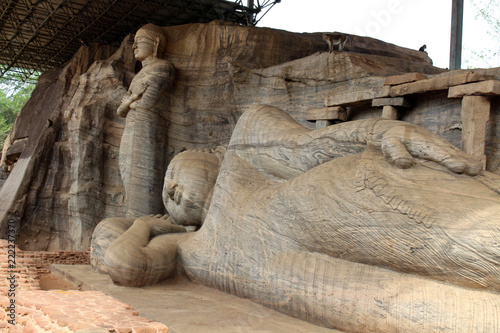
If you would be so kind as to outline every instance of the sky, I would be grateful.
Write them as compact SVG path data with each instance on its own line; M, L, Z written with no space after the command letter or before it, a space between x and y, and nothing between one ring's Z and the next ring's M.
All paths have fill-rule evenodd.
M368 36L401 46L418 50L423 44L427 44L427 51L436 66L443 68L449 68L449 59L451 20L451 0L296 0L280 0L261 20L257 26L274 28L297 32L331 32L335 31L362 36ZM465 0L464 11L463 44L464 44L462 68L475 64L471 59L471 50L482 50L493 45L496 50L500 49L498 37L494 38L486 33L488 25L476 18L477 9L471 3L487 2L487 0ZM489 67L500 66L500 57L496 55L489 66L478 63L475 67Z

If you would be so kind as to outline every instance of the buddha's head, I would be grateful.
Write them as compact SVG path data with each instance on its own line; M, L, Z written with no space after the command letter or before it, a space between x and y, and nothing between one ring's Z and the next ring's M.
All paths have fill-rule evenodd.
M166 50L167 40L162 28L153 24L147 24L138 30L135 36L133 45L134 55L137 60L141 62L149 58L161 58Z
M174 157L168 166L165 178L163 192L163 201L168 212L175 222L182 225L188 225L201 226L209 209L215 184L224 155L225 150L222 146L215 149L193 149L182 152Z

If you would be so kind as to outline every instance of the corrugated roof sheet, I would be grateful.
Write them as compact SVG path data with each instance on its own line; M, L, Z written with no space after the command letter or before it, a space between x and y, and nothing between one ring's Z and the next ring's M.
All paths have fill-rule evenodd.
M133 33L145 23L152 23L162 26L169 26L190 23L205 23L218 19L245 25L254 25L278 0L225 1L221 0L2 0L0 6L0 77L13 77L26 80L41 72L64 65L76 52L81 45L95 43L118 45L127 34Z

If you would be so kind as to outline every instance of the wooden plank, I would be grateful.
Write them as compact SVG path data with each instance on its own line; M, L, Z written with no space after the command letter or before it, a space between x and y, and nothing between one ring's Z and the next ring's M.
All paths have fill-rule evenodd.
M390 96L393 97L422 93L433 91L445 90L453 86L455 86L473 82L495 79L493 76L473 73L464 73L460 74L440 77L437 77L425 80L393 86L390 89Z
M496 80L489 80L485 81L456 86L449 88L448 98L457 98L465 96L478 95L500 95L500 81Z
M408 108L411 106L409 102L403 97L395 97L393 98L381 98L373 99L372 102L372 106L374 107L389 106L400 107L404 107Z
M426 78L428 77L423 74L419 73L405 73L407 74L391 76L386 78L384 85L390 85L388 86L398 85L406 83L418 81L428 79Z

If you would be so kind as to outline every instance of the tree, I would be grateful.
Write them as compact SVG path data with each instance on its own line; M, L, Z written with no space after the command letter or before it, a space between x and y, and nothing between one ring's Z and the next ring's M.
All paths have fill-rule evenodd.
M30 97L35 87L35 84L24 83L19 81L12 81L0 78L0 150L3 146L6 138L11 131L17 115L26 102Z
M500 0L470 0L465 3L467 8L464 10L469 10L475 13L474 22L464 22L464 30L463 53L464 65L468 68L485 68L500 67Z

